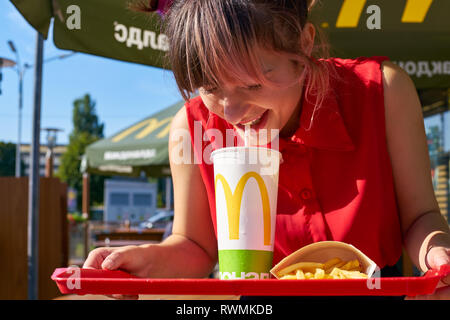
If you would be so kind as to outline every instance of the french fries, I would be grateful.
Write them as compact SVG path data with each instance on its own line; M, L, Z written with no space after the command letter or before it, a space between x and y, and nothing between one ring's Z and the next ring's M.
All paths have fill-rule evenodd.
M343 261L338 258L333 258L324 263L306 262L300 262L289 266L279 271L278 275L280 279L356 279L369 278L366 274L362 272L362 268L358 260Z
M300 262L295 264L294 264L287 267L279 271L279 275L285 275L290 273L295 270L300 269L307 272L315 271L315 269L319 268L323 268L323 264L322 263L304 262Z

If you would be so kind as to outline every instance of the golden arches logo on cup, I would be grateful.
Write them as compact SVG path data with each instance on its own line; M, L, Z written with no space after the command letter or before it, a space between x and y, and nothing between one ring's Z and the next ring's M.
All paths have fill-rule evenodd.
M216 209L220 279L261 279L271 277L269 272L272 267L278 187L278 171L281 155L278 151L265 148L269 155L271 167L275 164L276 169L267 174L262 170L268 166L268 161L248 161L251 152L263 148L253 147L232 147L215 150L212 154L214 169L214 178Z
M264 239L264 245L270 245L271 237L270 205L268 191L263 179L257 172L248 172L242 176L238 183L234 193L232 191L227 181L222 174L217 174L215 178L215 188L217 191L217 184L219 180L222 184L226 202L229 232L229 239L239 240L240 210L244 189L249 179L251 178L255 179L258 185L261 197L263 211L262 214L264 230L263 229Z

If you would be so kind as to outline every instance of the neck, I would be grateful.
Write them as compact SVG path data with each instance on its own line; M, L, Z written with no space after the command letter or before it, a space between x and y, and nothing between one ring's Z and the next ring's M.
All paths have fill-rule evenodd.
M283 138L288 138L292 136L298 129L300 124L300 119L301 115L303 98L303 94L301 94L301 96L297 105L291 116L286 124L282 129L280 132L280 137Z

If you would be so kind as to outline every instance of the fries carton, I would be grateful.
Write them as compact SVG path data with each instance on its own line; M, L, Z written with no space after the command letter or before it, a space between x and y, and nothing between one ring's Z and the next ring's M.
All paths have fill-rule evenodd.
M270 270L270 273L278 279L280 279L279 274L278 276L279 271L300 262L307 262L324 263L336 257L337 257L344 261L350 261L356 259L358 260L362 270L368 277L372 276L377 266L374 262L363 253L355 247L346 243L335 241L324 241L318 242L303 247L286 257L282 260Z

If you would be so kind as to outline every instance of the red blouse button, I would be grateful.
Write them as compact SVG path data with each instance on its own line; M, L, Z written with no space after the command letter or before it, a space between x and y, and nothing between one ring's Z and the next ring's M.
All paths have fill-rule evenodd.
M312 190L311 190L307 188L303 189L300 193L300 197L304 200L308 200L312 198L313 196Z

